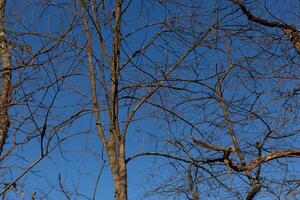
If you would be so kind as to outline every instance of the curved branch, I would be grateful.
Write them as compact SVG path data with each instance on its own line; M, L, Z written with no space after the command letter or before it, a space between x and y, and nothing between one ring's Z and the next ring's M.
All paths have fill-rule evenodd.
M238 164L235 162L229 159L228 160L230 168L237 172L250 171L264 163L270 161L281 158L294 157L300 157L300 149L286 149L288 150L279 151L270 153L264 156L258 157L258 158L243 166Z
M294 47L299 55L300 53L300 36L299 32L296 27L291 25L279 22L270 21L265 19L254 16L240 1L241 0L232 0L233 2L234 3L239 6L243 13L247 16L248 20L249 20L267 27L280 28L290 39L293 43Z
M247 165L242 168L243 171L248 170L250 171L251 170L255 168L263 163L280 158L289 157L300 157L300 149L290 149L281 151L275 152L273 152L264 156L259 157L255 160L252 161Z
M198 145L209 149L217 151L221 151L225 152L226 150L226 148L221 146L214 145L206 143L203 142L193 137L192 138L193 142Z
M185 159L186 158L181 157L173 156L167 153L155 152L141 152L139 153L127 158L126 160L126 164L127 163L133 159L138 157L145 156L159 156L168 158L176 160L185 162L186 163L193 163L193 161Z
M236 150L232 147L225 148L225 147L205 143L195 138L192 138L195 144L212 150L225 152L224 153L223 158L219 158L211 160L206 160L206 163L210 163L219 161L222 162L228 162L230 168L237 172L250 171L262 164L266 162L281 158L294 157L300 158L300 149L289 149L281 151L273 152L263 156L261 156L256 159L249 162L249 164L242 165L238 164L234 161L231 159L229 159L230 154ZM205 163L205 160L201 160L204 161Z

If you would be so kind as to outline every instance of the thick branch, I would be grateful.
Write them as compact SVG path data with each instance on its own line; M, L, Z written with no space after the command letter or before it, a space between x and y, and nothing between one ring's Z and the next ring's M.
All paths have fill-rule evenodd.
M228 161L229 166L235 171L240 172L246 171L250 171L262 164L269 161L281 158L290 157L300 157L300 149L290 149L281 151L273 152L263 156L261 156L256 159L252 161L248 164L242 165L237 164L236 162L231 159L229 159L230 154L236 150L232 147L225 148L225 147L205 143L195 138L192 138L195 144L205 148L217 151L221 151L225 153L224 154L222 158L219 158L207 160L202 160L202 162L204 161L207 163Z
M289 157L300 157L300 149L287 149L289 150L285 150L271 153L264 156L259 157L255 160L252 161L247 165L241 168L242 171L246 171L245 170L249 171L255 168L263 163L280 158Z
M203 142L193 137L192 140L193 138L194 143L198 145L206 148L209 149L217 151L221 151L225 152L226 150L226 148L221 146L214 145L206 143Z
M115 142L120 139L119 116L119 105L118 94L119 96L118 90L119 82L120 60L121 38L121 16L122 10L121 8L122 4L122 0L118 0L115 4L114 14L115 22L113 33L112 55L110 61L110 101L111 99L110 106L110 133L111 131L110 140L111 142ZM125 140L125 137L122 139Z
M238 172L248 171L248 172L261 165L266 162L281 158L294 157L300 157L300 149L289 149L287 150L279 151L268 154L264 156L259 157L248 164L244 165L237 164L236 162L228 158L229 156L229 154L227 158L224 158L228 160L229 167L235 171Z
M271 21L261 18L255 16L239 1L241 0L232 0L235 4L239 6L242 11L247 17L249 20L260 24L264 26L276 28L280 28L290 39L293 43L294 47L299 55L300 53L300 36L299 32L296 27L288 24L283 24L285 23Z
M85 1L81 0L82 20L85 33L86 42L87 42L86 48L88 59L89 74L90 84L92 96L92 110L95 117L96 125L98 133L99 136L104 146L107 147L107 141L103 130L99 113L99 106L98 102L96 84L95 71L93 61L92 43L90 31L88 23L87 14L85 8Z

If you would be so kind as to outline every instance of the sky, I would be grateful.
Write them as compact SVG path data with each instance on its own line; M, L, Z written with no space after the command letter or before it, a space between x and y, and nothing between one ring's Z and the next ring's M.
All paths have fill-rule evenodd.
M17 71L13 78L15 83L24 81L22 86L16 87L15 102L25 102L23 97L26 93L26 103L14 107L11 111L14 124L11 131L16 133L19 141L31 135L30 141L24 145L19 145L10 159L0 166L6 169L1 182L13 179L40 156L40 141L38 129L41 129L47 116L47 109L55 99L49 118L49 127L46 138L53 135L55 141L65 137L72 136L55 149L25 176L21 180L18 190L10 193L12 199L18 198L29 199L32 192L37 192L37 196L44 194L44 199L65 199L65 195L54 187L61 183L67 192L78 192L71 195L71 199L88 199L92 197L97 177L101 173L95 199L108 200L113 198L113 183L105 153L96 132L92 115L84 109L89 109L89 80L87 76L86 52L67 45L74 42L82 47L86 45L80 21L75 21L76 26L65 38L65 43L59 45L57 51L51 51L47 54L38 56L26 65L31 66ZM153 46L147 49L145 55L136 57L133 61L140 66L128 65L122 72L121 87L130 86L139 81L153 81L152 78L140 72L141 69L160 78L163 72L162 68L171 66L188 47L193 40L188 34L192 32L197 34L215 22L216 16L208 16L216 4L212 1L202 3L201 9L183 5L184 1L181 9L151 1L134 1L124 16L125 22L122 26L123 35L130 33L138 27L165 19L172 15L183 17L179 23L182 29L182 35L167 33L157 39ZM22 56L25 60L45 46L50 47L56 44L51 38L61 34L72 20L74 15L80 14L80 9L74 10L71 2L58 1L60 6L54 6L51 1L39 1L36 5L30 1L9 1L7 12L9 16L7 24L11 33L9 39L19 44L30 44L33 51ZM209 139L225 145L230 145L230 141L223 127L215 127L208 123L199 123L198 127L202 132L198 133L186 124L149 105L145 105L137 115L135 120L129 128L127 139L127 155L131 156L142 151L169 150L176 153L175 148L164 141L175 139L181 140L191 135ZM154 188L160 189L158 185L163 182L181 184L176 173L181 173L183 168L170 165L168 159L153 157L142 157L128 162L128 191L130 200L164 198L156 196L143 196ZM164 103L168 107L195 123L205 119L217 122L220 114L219 105L210 100L205 100L211 92L208 87L195 84L189 84L184 87L196 92L190 94L174 91L170 92L163 90L151 99L155 103ZM224 52L210 49L209 45L215 42L212 35L203 48L199 48L195 53L188 56L180 69L172 74L173 77L194 78L195 74L187 74L189 65L194 67L202 79L214 74L216 70L223 71L228 66L228 58L224 56ZM274 94L266 92L278 87L289 89L298 85L298 81L265 81L257 82L256 90L263 93L259 98L261 107L255 108L263 113L265 108L266 117L274 127L297 130L298 126L293 122L287 125L273 124L277 121L266 115L273 111L279 117L283 100L267 105ZM161 25L154 25L130 35L122 47L122 61L140 47L160 30ZM250 57L258 54L255 43L242 49L247 41L240 38L233 41L226 39L226 31L224 31L224 42L220 41L217 48L224 49L226 44L232 45L234 58L243 64L247 61L238 60L245 55ZM254 87L241 77L247 72L241 70L239 80L230 77L227 83L228 90L223 94L226 98L235 100L242 99L250 93L245 89L247 85ZM241 136L243 144L247 145L247 139L259 140L257 133L266 129L258 120L249 120L249 124L236 125L236 129L240 132L244 131L248 133ZM258 66L257 73L266 73L273 70L267 67L277 62L278 67L289 58L278 59L263 53L257 61L248 61L254 66ZM270 8L280 18L292 23L293 17L287 17L283 11L292 1L279 1ZM53 134L53 128L62 121L80 110L83 110L82 117ZM204 14L194 20L201 19L203 23L186 23L185 16L192 12ZM185 101L188 95L205 99L175 107L176 103ZM92 31L95 56L100 54L99 45L95 30ZM225 8L224 15L233 10L227 0L216 1ZM233 15L226 18L224 28L234 28L234 24L229 23L238 15ZM128 100L122 100L119 104L125 107L121 109L120 118L126 116L126 104ZM259 31L253 31L254 40L266 40ZM107 27L104 31L105 39L109 45L111 41L110 31ZM50 83L55 83L48 89L43 89L33 94L29 93ZM213 87L217 77L208 79L204 82ZM255 100L256 96L249 96L243 105ZM278 145L288 142L292 144L296 137L291 140L279 141ZM228 181L236 185L240 179L233 178ZM210 187L222 192L223 190L213 183ZM219 199L218 193L204 199ZM148 90L143 88L136 92L139 96ZM168 25L170 29L178 27L170 21ZM198 190L204 193L209 187L204 186ZM268 168L263 171L277 177L276 173L268 172ZM21 60L13 58L16 65L21 63ZM291 64L290 71L295 70L296 64ZM262 194L261 199L272 199ZM195 154L200 152L196 149L190 149ZM63 82L59 77L67 75ZM12 166L11 170L7 170L4 166ZM278 36L278 31L269 31ZM27 119L32 114L35 120ZM107 11L111 6L107 0ZM287 119L291 118L291 113L287 113ZM124 89L124 97L129 90ZM184 195L177 199L187 199ZM209 106L203 108L202 102ZM276 48L276 41L271 49ZM165 200L173 197L165 196ZM256 1L249 6L255 6ZM294 8L299 8L299 2ZM203 109L198 112L195 108ZM42 98L44 103L39 104ZM289 167L296 166L297 162ZM100 101L105 99L101 96ZM265 41L267 47L269 42Z

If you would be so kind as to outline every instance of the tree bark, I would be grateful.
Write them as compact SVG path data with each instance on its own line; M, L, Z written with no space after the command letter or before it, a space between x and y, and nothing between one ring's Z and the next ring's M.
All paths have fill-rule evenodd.
M119 147L118 153L116 154L114 150L114 148L109 148L108 153L111 169L113 177L114 185L114 199L117 200L126 200L128 199L127 190L127 170L126 165L125 146L125 142L121 141Z
M8 113L10 101L11 101L11 62L10 58L9 45L5 37L5 7L6 1L4 0L0 0L0 55L1 61L2 67L1 65L2 77L1 87L0 104L0 156L2 152L4 147L10 124L9 113Z
M85 33L86 43L87 41L86 49L88 58L89 76L91 87L91 93L93 108L93 112L95 119L99 137L106 151L109 160L110 168L112 173L114 185L114 200L128 200L127 189L127 171L126 164L125 141L125 134L121 136L120 131L118 118L119 113L118 96L118 87L119 65L121 34L120 28L121 24L121 7L122 1L120 0L116 1L115 12L115 18L114 35L112 47L112 55L110 59L110 94L103 94L106 95L110 95L108 99L110 99L108 119L109 118L110 123L109 132L109 137L106 136L103 129L99 113L99 104L97 96L96 81L95 67L93 63L93 54L92 41L86 9L87 9L85 0L81 0L81 5L83 26Z

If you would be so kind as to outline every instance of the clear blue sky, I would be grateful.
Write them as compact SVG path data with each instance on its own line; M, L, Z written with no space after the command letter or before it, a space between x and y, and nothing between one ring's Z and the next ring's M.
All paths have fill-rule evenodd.
M22 178L23 185L18 186L19 190L24 190L24 199L30 199L30 192L37 192L39 198L41 193L49 195L44 199L65 199L62 193L51 186L57 186L59 174L67 192L78 192L76 200L87 199L92 197L96 179L103 164L102 156L107 160L101 144L95 129L93 118L90 114L85 114L81 118L57 133L61 137L74 135L42 161L27 175ZM49 126L53 126L60 121L75 113L79 109L89 109L89 99L81 94L89 94L89 81L87 75L86 60L72 62L76 52L82 58L86 53L78 50L74 51L65 45L61 45L58 49L66 51L61 55L55 51L37 58L34 62L41 64L51 57L55 57L52 64L48 64L37 69L20 71L14 75L14 80L26 80L23 88L18 88L19 96L45 83L53 82L56 77L71 73L75 75L66 79L61 91L55 101L53 112L50 116ZM191 129L185 124L170 120L172 125L178 125L170 129L164 118L168 117L163 112L146 105L136 117L137 121L129 127L127 139L127 156L133 155L141 151L150 151L161 150L165 148L163 140L188 137ZM65 11L64 8L74 8L63 1L56 1L61 3L61 7L54 7L50 3L48 8L42 2L40 6L31 4L31 1L9 1L7 14L11 16L8 20L8 27L13 32L29 32L50 33L55 36L64 29L72 18L72 10ZM130 200L144 199L144 193L156 187L165 180L170 184L169 176L174 176L174 183L181 176L176 176L177 171L168 163L167 159L155 157L143 157L131 161L128 165L128 191ZM168 12L160 3L147 2L142 6L141 1L134 1L124 16L126 23L122 25L123 36L142 25L156 22L176 13L183 15L198 11L194 8L183 6L181 11L168 6ZM134 61L153 74L161 77L161 71L155 69L149 60L153 59L157 63L168 66L176 61L176 56L172 56L173 51L180 54L187 48L179 38L174 39L169 36L159 40L162 45L165 41L167 46L149 48L146 52L148 57L138 57ZM215 65L220 70L226 68L227 60L223 53L217 52L205 47L186 58L185 66L194 65L198 70L202 70L200 76L206 77L214 73ZM18 147L15 153L23 156L22 158L15 156L2 165L14 166L11 174L7 173L3 176L9 181L22 172L22 167L28 166L38 158L40 153L39 137L35 137L28 144ZM123 45L122 59L126 58L125 52L131 54L153 36L160 28L155 26L139 32L130 37ZM96 199L105 200L113 199L113 184L107 161L97 188ZM218 105L211 103L206 111L200 112L195 111L195 107L201 109L201 104L194 103L192 107L184 106L177 109L186 117L193 122L204 119L206 113L213 113L213 109L219 109ZM256 120L249 124L236 126L238 132L247 131L247 134L241 135L244 145L248 144L247 139L259 139L256 134L260 131L265 131L265 127ZM244 41L240 38L231 42L234 52L233 58L237 60L244 55L251 56L256 53L256 45L250 45L243 49ZM210 131L220 136L215 140L220 144L231 145L224 129L213 127L207 123L198 125L204 134L210 135ZM43 90L29 97L33 107L46 93L44 102L45 108L51 103L59 84L55 84L48 91ZM31 44L33 52L37 52L42 45L49 45L49 37L42 40L37 36L25 35L22 40L11 38L19 43ZM295 1L279 1L271 6L273 14L291 23L293 18L288 16L282 11ZM247 96L248 92L243 85L237 89L229 86L239 82L233 78L228 83L228 92L223 95L229 98L236 99ZM259 90L265 93L260 97L261 105L273 98L266 91L274 89L271 81L262 81L257 83ZM82 28L77 26L65 39L77 42L81 47L85 45ZM16 120L16 124L20 124L20 119L31 114L25 105L17 107L11 111ZM22 127L22 133L17 135L20 140L29 134L38 135L33 122L29 120ZM188 84L187 88L198 92L191 97L203 97L211 91L203 86ZM129 85L130 78L139 79L138 72L131 66L129 71L124 70L123 80ZM268 72L267 66L272 64L272 60L268 60L266 55L261 55L261 62L252 61L264 72ZM43 125L46 109L39 109L35 112L36 122L39 127ZM205 21L202 25L209 25L215 22L215 17L208 16L204 12L202 17L197 18ZM281 101L264 107L275 113L280 111ZM165 100L177 102L184 93L177 92L173 97L167 96ZM206 8L207 13L216 5L213 0L203 5L202 9ZM98 43L95 31L93 31L95 56L99 53ZM282 83L281 87L289 88L299 83L290 81ZM190 78L195 75L184 75L184 66L182 70L174 73L179 76ZM244 185L239 178L231 178L232 183L238 185ZM217 2L222 6L229 5L229 1L223 0ZM279 65L287 60L276 58L274 62ZM108 42L111 38L108 30L103 32ZM11 192L12 198L21 198L21 194ZM213 85L216 79L210 79L206 83ZM296 130L298 125L291 123L291 129ZM202 199L215 199L220 197L214 196L206 197ZM154 195L146 198L152 200L159 198ZM192 39L183 33L182 37L187 40ZM120 115L124 117L126 109L122 109ZM217 114L207 118L217 120ZM191 28L189 24L180 24L187 28ZM194 31L201 31L202 27L196 27ZM256 97L249 97L247 101L252 101ZM239 18L243 23L247 23L246 19ZM156 142L151 134L158 136ZM260 199L271 199L261 195ZM226 8L225 13L233 9ZM220 43L220 48L224 48L224 44ZM278 174L270 172L274 177ZM196 137L202 137L193 132ZM232 20L237 14L228 19ZM206 191L205 185L201 190ZM278 34L276 30L271 32ZM121 105L127 102L121 101ZM157 95L156 100L161 96Z

